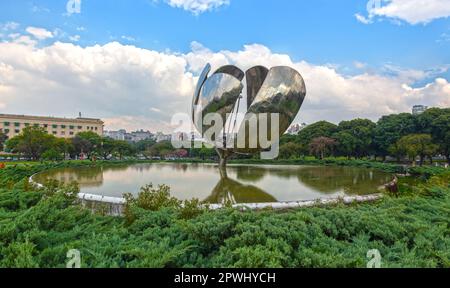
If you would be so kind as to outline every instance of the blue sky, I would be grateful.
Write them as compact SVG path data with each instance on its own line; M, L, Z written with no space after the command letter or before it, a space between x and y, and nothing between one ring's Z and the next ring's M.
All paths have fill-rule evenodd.
M82 13L66 17L66 1L45 0L37 1L3 0L0 4L0 22L17 22L27 26L37 26L52 30L58 28L71 35L81 35L79 45L85 46L97 43L103 44L115 40L161 51L168 49L180 52L188 52L192 41L197 41L213 50L237 50L246 44L259 43L268 46L274 51L288 54L295 60L305 60L319 64L329 63L349 66L356 60L376 67L386 63L420 69L427 69L450 62L450 41L440 41L443 34L450 33L450 21L446 18L437 19L428 24L410 25L403 23L399 24L386 20L370 25L363 25L353 16L357 13L366 13L367 0L351 1L322 0L308 1L279 0L275 1L248 0L234 1L208 12L197 15L182 9L175 9L162 1L142 0L84 0L81 5ZM82 26L86 31L77 31ZM124 37L135 39L130 41Z
M347 1L325 0L303 1L281 0L132 0L82 0L79 13L68 14L67 0L43 0L39 1L1 0L0 5L0 41L5 45L15 42L34 46L27 54L36 56L31 52L48 47L55 47L55 43L71 43L83 49L83 53L96 45L104 46L118 41L122 50L127 45L168 55L178 55L192 65L188 54L193 53L192 42L201 43L202 47L219 57L224 55L246 51L245 45L257 44L270 50L270 54L286 55L295 67L308 63L306 70L321 67L332 69L335 76L355 81L367 74L380 78L396 79L399 86L406 85L405 93L422 93L422 99L433 95L423 95L422 90L441 78L448 82L450 61L450 0L429 0L430 7L414 7L409 4L419 0L363 0ZM16 98L0 95L0 112L10 110L16 112L22 91L15 91ZM128 124L115 121L124 115L146 119L143 111L138 115L124 111L108 111L99 112L101 117L111 117L114 127ZM447 86L443 81L436 89L444 92L436 102L429 99L424 103L447 105ZM328 119L335 122L354 116L364 116L363 112L347 104L348 115ZM0 63L17 71L19 64L0 56ZM387 107L385 111L396 112L406 109L408 102L396 107ZM198 69L186 68L185 75L192 74L194 84ZM43 109L30 109L29 113L54 114ZM298 120L317 121L318 117L307 116ZM372 10L366 9L369 1L379 5ZM322 96L318 88L313 90L313 94L318 100ZM381 113L366 116L376 119ZM311 81L320 82L321 75ZM158 110L151 103L149 109ZM19 41L19 35L28 37ZM162 117L160 123L168 121ZM226 56L229 61L235 58ZM66 85L60 89L69 89ZM93 109L84 109L93 113Z

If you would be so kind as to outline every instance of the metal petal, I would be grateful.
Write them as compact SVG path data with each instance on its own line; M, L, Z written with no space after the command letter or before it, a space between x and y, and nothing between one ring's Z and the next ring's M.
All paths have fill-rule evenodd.
M195 107L198 103L200 95L200 92L203 85L207 79L208 75L211 70L211 65L208 63L207 63L199 77L199 78L194 94L192 104L192 111L191 115L194 120L195 108Z
M247 91L247 109L250 107L257 95L265 80L267 76L269 71L266 67L260 66L256 66L246 71Z
M214 74L206 80L201 90L198 104L202 107L202 111L195 111L196 115L196 119L204 119L205 116L210 113L218 113L222 118L224 126L227 119L227 114L232 112L235 104L243 90L243 83L235 77L228 74ZM196 125L197 129L203 133L211 127L203 124L203 129L200 129L200 125Z
M283 135L297 115L301 107L306 95L306 87L303 78L300 73L289 67L281 66L271 68L260 90L248 111L248 113L252 113L256 114L263 113L280 113L280 136Z
M271 68L263 84L253 102L248 109L247 116L250 114L264 114L279 113L279 132L281 137L292 123L298 113L306 95L306 87L302 76L295 70L289 67L281 66ZM249 128L248 123L244 121L241 126L238 133L238 138L245 134L246 143L249 143L248 135ZM257 152L259 149L235 149L234 151L238 153L250 153ZM258 127L266 124L270 133L270 123L258 123ZM258 138L258 147L260 147L259 142Z
M227 66L223 66L217 70L214 74L227 74L233 76L239 80L240 81L242 81L245 75L243 71L237 67L233 65L225 65Z

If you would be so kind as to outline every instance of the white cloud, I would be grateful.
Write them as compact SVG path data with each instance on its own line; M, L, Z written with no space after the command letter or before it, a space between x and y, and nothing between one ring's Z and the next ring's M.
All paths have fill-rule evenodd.
M44 40L49 38L53 38L54 36L52 32L47 30L43 28L32 27L28 27L27 26L26 31L37 39L40 40Z
M370 18L366 18L366 17L358 13L356 13L355 16L356 19L360 22L364 24L368 24L372 23L372 20Z
M391 19L404 21L412 25L421 24L426 24L434 20L442 18L446 18L450 16L450 0L369 0L367 7L368 7L369 17L367 18L363 17L363 24L364 19L370 22L372 18L379 16L380 17L386 17Z
M75 36L70 36L69 39L74 42L78 42L80 40L81 36L79 35L73 35Z
M45 7L34 5L31 10L34 13L49 13L51 12L50 9L49 9Z
M166 0L166 1L170 6L178 8L181 8L187 11L189 11L197 15L210 10L216 9L222 6L229 5L231 1L227 0Z
M9 22L2 24L0 22L0 31L9 32L7 31L16 30L20 25L20 24L15 22Z
M353 61L355 62L353 63L355 68L360 69L365 69L367 66L367 64L362 62L357 61Z
M297 121L310 123L322 119L335 122L360 117L376 120L382 115L409 111L414 104L445 107L450 107L450 84L447 78L435 78L425 85L417 86L418 81L422 82L434 73L389 67L389 73L373 73L363 72L354 76L341 75L334 67L313 64L303 61L295 62L288 55L274 53L263 45L248 45L238 51L212 51L194 42L191 52L185 54L147 50L114 42L101 46L80 47L70 43L55 43L49 46L40 48L12 42L0 44L0 102L4 104L0 109L0 113L10 113L48 115L74 117L81 111L86 116L103 118L106 122L107 129L127 128L132 129L168 130L171 116L177 113L189 113L196 77L206 63L210 62L214 69L226 64L236 64L244 70L256 65L274 66L279 65L288 65L297 69L305 78L308 94Z
M450 33L445 32L440 35L439 39L436 40L437 43L443 43L450 42Z
M121 39L131 42L135 42L136 40L135 38L131 36L127 36L123 35L122 37L121 35Z

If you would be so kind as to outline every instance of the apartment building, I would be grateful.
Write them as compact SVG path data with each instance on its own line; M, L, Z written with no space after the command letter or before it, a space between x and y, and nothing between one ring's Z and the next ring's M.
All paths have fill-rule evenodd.
M72 119L68 118L45 117L35 116L18 115L0 114L0 132L2 132L11 138L20 134L24 128L32 126L44 128L48 133L60 138L73 138L77 133L91 131L101 136L103 135L104 126L104 122L99 119L85 118L80 117Z

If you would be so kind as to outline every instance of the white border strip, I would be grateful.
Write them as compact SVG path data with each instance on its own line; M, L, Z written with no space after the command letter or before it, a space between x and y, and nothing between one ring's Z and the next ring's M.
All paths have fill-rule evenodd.
M369 202L373 202L383 198L383 194L379 193L380 194L375 194L359 196L348 196L333 198L324 198L313 200L296 201L286 202L258 203L235 204L231 206L237 209L244 210L248 209L253 210L272 209L279 210L299 208L314 207L324 205L333 205L341 203L347 204ZM103 196L83 193L79 193L78 198L85 201L102 203L122 206L126 204L126 200L124 198ZM204 206L208 206L210 210L218 210L227 207L227 205L221 204L208 204ZM29 178L30 183L36 184L39 188L45 187L43 185L34 181L33 178L36 174Z
M244 210L247 209L254 210L269 209L273 209L278 210L298 208L312 207L324 205L332 205L341 203L348 204L356 203L371 202L376 201L383 198L383 194L374 194L363 196L349 196L334 198L325 198L313 200L296 201L288 202L259 203L240 204L236 204L231 207ZM225 205L221 204L210 204L209 207L212 210L217 210L226 207Z

